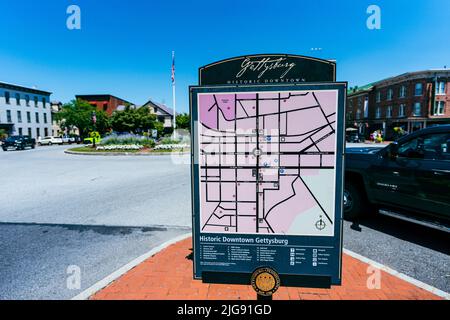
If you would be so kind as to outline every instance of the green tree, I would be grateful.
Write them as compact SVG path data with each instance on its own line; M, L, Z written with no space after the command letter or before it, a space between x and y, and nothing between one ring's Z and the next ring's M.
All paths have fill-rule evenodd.
M154 130L155 128L158 132L158 137L162 137L160 136L164 135L164 126L162 122L158 122L158 121L154 123Z
M150 110L147 108L141 108L135 109L128 106L122 111L117 111L112 115L111 120L111 125L113 130L119 132L142 133L155 128L156 115L150 113Z
M189 114L185 113L181 114L179 114L176 116L176 120L177 128L179 129L183 129L190 130L190 118Z
M60 122L60 127L63 129L67 129L71 130L75 128L79 130L81 137L87 137L90 131L97 131L102 135L110 129L110 123L108 114L104 111L98 110L87 102L79 99L77 99L63 105L61 111L55 115L55 119ZM92 121L92 114L95 110L97 121L95 125Z

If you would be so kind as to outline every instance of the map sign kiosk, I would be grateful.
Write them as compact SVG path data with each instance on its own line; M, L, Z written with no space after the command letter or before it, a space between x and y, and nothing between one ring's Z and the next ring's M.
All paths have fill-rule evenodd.
M288 55L253 55L233 58L211 64L199 69L199 86L190 86L190 103L192 123L192 187L194 262L194 278L207 283L252 284L259 295L271 295L280 286L300 286L325 288L341 284L342 262L343 163L346 83L336 83L335 62L308 57Z

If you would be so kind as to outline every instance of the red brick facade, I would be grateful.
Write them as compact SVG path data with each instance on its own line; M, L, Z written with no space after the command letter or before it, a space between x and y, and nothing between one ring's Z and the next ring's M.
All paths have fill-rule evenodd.
M437 70L409 73L383 80L361 88L350 89L347 102L347 127L357 127L366 137L375 130L383 130L387 139L394 137L393 128L401 127L409 133L429 126L450 123L450 70ZM364 102L367 98L368 102L366 106L367 110L364 115Z
M86 101L92 105L97 107L98 111L99 110L105 111L110 116L119 106L124 105L122 106L133 105L129 102L111 95L77 95L76 98Z

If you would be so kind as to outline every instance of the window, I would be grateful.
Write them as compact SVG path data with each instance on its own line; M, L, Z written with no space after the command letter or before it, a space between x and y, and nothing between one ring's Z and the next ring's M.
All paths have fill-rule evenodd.
M391 118L392 116L393 111L393 107L392 106L388 106L387 109L386 116L387 118Z
M108 104L104 103L106 104L103 104L103 111L107 111L108 107Z
M9 110L6 111L7 117L7 122L10 123L12 122L11 115L11 111Z
M43 116L44 116L44 123L47 124L47 115L45 112ZM47 135L47 134L46 133L46 135Z
M23 130L24 129L20 128L18 130L20 136L24 135L23 134Z
M10 104L10 93L7 91L5 91L5 100L6 104Z
M393 96L393 89L388 89L387 95L387 99L388 101L392 100Z
M28 128L28 135L31 139L32 135L32 129L30 128Z
M358 107L356 114L356 119L359 119L357 120L361 119L361 111Z
M27 112L27 123L31 123L31 112Z
M15 94L16 104L16 105L20 105L20 95L21 94L17 93Z
M415 96L422 96L423 92L423 87L422 83L417 83L415 86Z
M368 100L368 99L366 96L364 103L364 118L368 118L369 116Z
M47 136L48 136L48 128L44 128L44 135Z
M436 87L436 95L445 95L445 91L446 83L443 81L439 81L441 82L437 82Z
M45 110L46 106L46 98L44 97L42 99L43 107Z
M445 102L443 101L436 101L434 106L433 115L444 115L445 111Z
M420 102L416 102L414 105L413 114L413 116L421 116L421 104Z
M35 114L36 123L39 123L39 114L37 111Z
M424 136L418 137L407 142L399 146L398 151L398 155L401 157L430 160L433 159L437 159L450 160L450 135L446 133L436 133Z
M40 137L40 128L36 128L36 135L37 133L36 137Z
M402 87L401 85L399 97L401 98L405 98L406 96L406 87L404 84Z
M30 96L29 95L25 95L26 106L30 106Z
M22 120L21 111L17 111L17 113L18 123L22 123Z
M381 102L381 91L377 91L376 98L376 102Z
M377 119L381 118L381 109L382 108L378 107L376 109L376 115L375 115Z
M37 109L38 105L38 97L35 96L34 99L34 105Z
M406 105L404 104L400 104L399 107L399 112L398 116L401 117L405 117Z

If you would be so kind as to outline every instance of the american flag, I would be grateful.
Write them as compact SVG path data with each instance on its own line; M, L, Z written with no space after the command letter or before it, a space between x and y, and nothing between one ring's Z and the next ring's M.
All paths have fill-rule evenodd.
M172 51L172 74L171 79L172 77L172 83L175 84L175 53L176 52Z

